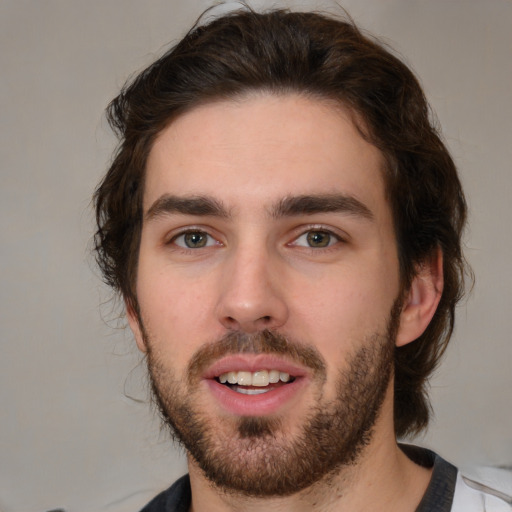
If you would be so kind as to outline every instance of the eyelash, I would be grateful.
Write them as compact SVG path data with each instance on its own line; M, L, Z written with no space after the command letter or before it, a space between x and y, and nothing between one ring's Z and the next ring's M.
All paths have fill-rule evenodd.
M180 250L187 251L196 251L204 248L211 247L215 245L223 245L216 238L203 229L198 229L190 228L180 232L173 236L165 245L173 245L177 246ZM181 245L177 243L177 239L184 238L188 235L192 235L195 234L207 237L207 240L205 246L195 247L187 247L185 243Z
M322 226L311 226L306 229L302 230L299 235L295 237L292 241L286 244L289 247L299 247L303 249L316 252L333 250L336 245L341 242L345 242L345 239L331 230ZM220 246L224 245L205 230L198 228L189 228L174 235L165 245L173 245L182 251L187 252L195 251L212 247L216 245ZM180 238L184 238L189 234L196 234L207 238L205 245L197 247L187 247L185 241L181 244L177 243ZM325 246L316 246L309 245L308 237L314 233L325 235L330 238ZM300 244L297 242L304 237L306 238L306 243Z
M333 250L335 245L346 240L343 237L329 229L322 226L311 226L304 230L287 245L290 246L300 247L306 250L315 251L326 251ZM318 246L317 247L309 245L309 240L307 240L308 236L315 233L318 234L327 235L329 239L326 246ZM307 242L303 245L296 243L304 236Z

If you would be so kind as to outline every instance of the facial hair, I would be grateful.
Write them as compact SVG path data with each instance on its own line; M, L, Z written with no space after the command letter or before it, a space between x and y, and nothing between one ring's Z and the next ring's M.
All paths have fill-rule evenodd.
M280 355L309 368L313 376L312 381L320 391L326 380L326 363L315 348L286 338L278 333L269 331L252 334L231 333L219 341L205 345L196 352L189 363L185 382L179 379L168 363L159 359L152 349L152 341L145 331L148 367L154 399L167 426L212 483L225 492L254 497L287 496L301 491L348 466L356 464L363 449L369 444L393 371L394 342L398 326L400 306L397 300L392 310L386 332L369 335L357 351L348 358L346 366L337 376L335 399L327 400L318 392L316 404L293 435L285 428L283 419L276 417L242 417L231 420L211 417L201 409L198 386L202 370L217 359L228 354L247 353L264 353Z

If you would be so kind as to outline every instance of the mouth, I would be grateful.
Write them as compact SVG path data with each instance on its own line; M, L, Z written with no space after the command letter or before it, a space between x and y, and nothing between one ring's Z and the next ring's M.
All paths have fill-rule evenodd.
M203 376L203 380L216 403L226 412L239 416L261 416L281 412L290 407L300 398L302 391L311 379L308 371L303 367L287 362L280 358L266 355L252 356L241 355L237 356L229 356L214 364Z
M247 371L231 371L223 373L216 378L217 382L228 387L235 392L247 395L260 395L271 391L288 383L294 382L295 378L286 372L273 369L274 370L261 370L253 372Z

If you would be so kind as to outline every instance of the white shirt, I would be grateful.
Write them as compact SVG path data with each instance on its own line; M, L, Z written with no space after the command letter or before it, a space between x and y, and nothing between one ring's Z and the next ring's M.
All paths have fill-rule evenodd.
M484 485L465 478L460 472L458 472L451 512L512 512L512 505L506 501L507 497L503 494L503 499L499 497L500 493Z

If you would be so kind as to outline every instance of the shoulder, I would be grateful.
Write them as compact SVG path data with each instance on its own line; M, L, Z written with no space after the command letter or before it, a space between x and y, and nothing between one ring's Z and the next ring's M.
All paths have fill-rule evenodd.
M191 502L191 493L189 476L185 475L179 479L169 488L158 495L139 512L188 512Z
M484 484L468 478L459 472L457 478L452 508L452 512L512 512L512 497L508 496L497 490Z
M431 480L421 502L415 512L512 512L512 498L508 492L509 487L512 489L512 481L509 486L494 485L498 482L496 476L484 484L482 478L468 478L454 466L432 451L412 445L401 444L400 447L409 458L421 466L432 468ZM506 471L507 479L511 472Z

